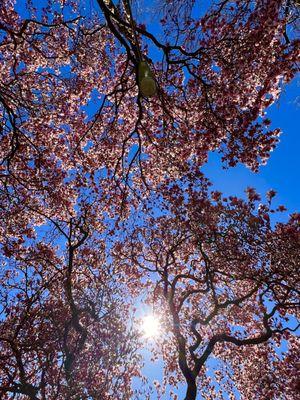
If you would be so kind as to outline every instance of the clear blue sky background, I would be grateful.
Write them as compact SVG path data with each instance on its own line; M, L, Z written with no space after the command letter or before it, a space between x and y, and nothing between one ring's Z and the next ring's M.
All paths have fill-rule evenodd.
M267 110L267 117L272 120L271 128L281 128L282 134L280 138L280 142L276 148L272 153L267 165L261 167L258 173L254 173L243 165L239 165L233 168L223 169L219 153L210 153L208 164L204 166L203 171L213 184L213 188L221 191L227 196L232 195L245 196L244 190L250 186L255 188L263 197L268 190L273 189L278 193L273 202L276 206L282 204L288 209L286 213L274 215L273 222L280 221L286 221L289 213L300 211L300 138L299 126L300 106L300 79L295 78L290 84L285 86L279 100ZM143 353L145 357L145 364L144 373L150 380L154 380L162 381L162 363L158 361L152 364L150 360L150 355L147 351L147 343L146 348ZM147 25L154 34L159 34L156 22L155 14L151 8L155 1L147 1L147 9L144 14ZM185 391L185 385L182 385L177 392L180 400L184 399ZM161 60L161 54L150 49L150 54L153 60L157 59ZM196 10L195 14L202 14L207 5L203 1L201 9ZM142 20L143 14L140 10L138 14L140 22ZM165 400L169 400L169 396L166 393ZM151 399L157 399L154 394Z
M275 150L272 154L266 166L262 166L259 172L254 174L248 169L241 165L226 170L222 169L219 154L210 154L208 164L202 169L213 183L215 189L222 191L225 195L234 195L243 196L245 188L249 186L255 187L259 193L263 194L270 189L275 189L278 193L275 203L285 205L289 212L277 217L278 219L285 220L288 214L300 210L300 135L299 128L300 102L297 96L300 95L299 91L300 85L299 79L296 79L286 87L277 103L267 110L267 115L272 121L272 128L280 127L283 131L280 142ZM145 22L150 23L152 33L158 33L155 13L151 8L155 0L143 1L144 5L138 10L139 21L141 21L145 15ZM149 355L146 349L142 352L145 356L145 364L144 373L148 376L150 380L156 379L162 381L162 373L161 362L151 363ZM95 0L81 1L86 4L86 13L89 14L94 10L99 10ZM24 0L18 0L18 11L24 14ZM181 400L184 396L184 388L180 388L178 393ZM41 4L45 0L35 0L32 2ZM155 51L150 54L155 59L158 55ZM169 400L168 395L165 400ZM156 396L151 397L154 400Z
M226 170L222 169L222 165L218 154L211 154L208 163L203 170L213 183L215 189L222 191L225 195L233 195L244 196L244 191L246 187L251 186L256 188L258 192L263 195L270 189L275 189L278 193L275 200L275 204L284 204L288 209L287 213L279 214L274 217L278 220L286 220L289 214L300 210L300 132L299 127L300 105L297 105L297 97L299 94L300 82L296 78L293 82L286 86L278 102L267 110L267 115L272 121L272 127L279 127L283 130L280 141L277 147L271 154L271 156L266 166L262 166L258 173L253 173L243 165L232 168ZM162 380L162 369L161 362L151 363L149 355L145 350L145 363L144 374L152 379ZM184 386L178 390L180 400L184 398ZM164 400L170 400L167 395ZM157 399L153 394L152 400Z
M272 121L272 127L280 127L282 131L280 142L277 147L272 153L267 165L261 167L259 173L253 173L247 168L241 165L227 170L222 170L219 156L215 154L210 155L208 164L202 169L212 180L216 188L227 194L242 194L243 190L248 186L253 186L262 194L272 188L278 192L276 201L287 206L289 212L300 211L300 135L299 126L300 106L298 96L299 96L300 82L297 78L292 82L286 86L279 100L267 110L267 115Z
M300 104L300 77L288 85L283 92L279 100L272 107L267 110L267 115L272 121L272 128L280 127L283 132L278 146L272 154L266 166L262 166L259 172L255 174L242 165L224 171L220 162L220 158L218 154L211 154L208 164L202 169L213 182L216 189L222 191L227 195L231 194L242 195L244 189L248 186L253 186L262 194L271 188L278 191L277 201L286 205L289 211L295 211L300 209L300 160L299 151L300 145L299 126ZM147 25L153 33L159 34L158 24L156 22L158 17L153 9L158 4L157 0L139 0L141 5L136 12L140 22L143 20L147 21ZM84 5L86 14L91 15L94 10L100 10L96 0L81 0L81 4ZM17 8L20 13L24 15L25 11L24 5L26 0L17 0ZM161 54L150 49L151 56L155 59L161 59ZM33 0L33 3L40 7L45 4L45 0ZM194 14L203 14L204 8L208 7L202 5ZM90 112L95 113L94 108ZM297 96L299 96L298 101L297 105Z

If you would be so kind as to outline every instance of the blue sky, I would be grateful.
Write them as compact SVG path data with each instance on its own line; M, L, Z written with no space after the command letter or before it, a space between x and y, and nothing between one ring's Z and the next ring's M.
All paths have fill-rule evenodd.
M300 138L299 125L300 107L297 103L297 98L299 91L300 83L298 78L286 86L278 102L267 110L267 115L272 121L272 127L280 127L282 131L280 142L277 147L272 153L267 165L261 167L259 173L253 173L249 169L242 165L232 168L224 170L220 161L220 156L217 154L210 154L208 164L204 166L203 171L211 180L214 188L221 191L227 195L233 195L244 196L244 190L249 186L256 188L258 192L263 195L270 189L275 189L278 193L274 200L277 205L282 204L286 206L289 211L281 215L277 214L277 220L286 220L289 214L300 210ZM161 381L162 376L161 362L151 363L149 354L145 350L145 365L144 372L149 379ZM184 385L179 388L178 392L180 400L184 398L185 390ZM151 398L156 400L156 395ZM164 399L169 400L168 395Z
M227 195L242 195L244 189L248 186L255 187L259 193L264 194L268 189L273 189L278 192L275 201L286 206L289 212L300 211L300 145L299 124L300 108L298 96L299 96L300 81L298 77L288 85L284 89L278 101L267 110L267 115L272 121L272 127L277 127L281 128L282 132L278 146L272 153L267 165L261 167L259 173L253 173L249 169L242 165L226 170L222 169L219 155L215 154L210 154L208 164L202 169L212 181L215 188L223 192Z
M230 195L245 196L244 190L250 186L255 188L263 197L268 190L273 189L278 193L273 201L276 206L282 204L286 206L288 212L275 215L273 222L280 221L286 221L289 213L300 211L300 138L299 126L300 106L299 96L300 80L298 76L289 84L284 87L282 93L278 101L266 110L268 118L272 121L271 128L280 128L282 132L279 143L276 148L272 153L266 165L261 167L258 173L254 173L243 165L240 164L233 168L225 169L222 168L221 157L218 153L211 153L207 164L202 169L208 178L212 181L214 189L221 191L226 195ZM145 344L145 350L142 352L145 357L145 364L144 373L150 380L155 380L162 381L163 376L162 371L162 364L159 360L153 364L150 360L150 354L147 350L151 342ZM157 30L154 17L148 15L145 17L151 24L151 31L156 34ZM184 399L185 391L185 385L180 385L177 392L180 400ZM153 60L161 56L157 51L150 51ZM164 399L169 400L169 396L167 394ZM151 399L157 399L154 394Z
M272 128L280 127L282 131L280 142L277 147L272 153L267 165L261 167L259 173L253 173L243 165L238 165L237 167L224 170L221 164L219 154L210 154L208 164L204 166L203 170L213 183L215 189L222 191L225 195L236 195L243 196L245 189L249 186L255 187L259 193L264 194L270 189L275 189L278 193L275 200L277 204L284 204L287 208L289 213L300 211L300 158L299 154L300 148L299 123L300 108L299 101L297 106L297 96L299 92L300 82L297 78L293 82L286 86L280 98L267 112L268 117L272 120ZM143 372L148 376L150 380L154 379L161 380L162 376L161 362L151 363L149 355L146 349L144 350L146 367ZM180 397L183 399L184 387L179 390ZM92 0L87 2L87 8L92 8ZM151 27L155 33L155 23L152 22ZM286 219L288 214L286 214L277 218ZM18 0L19 4L24 4L24 0ZM150 0L147 5L152 4L154 3ZM97 6L95 0L94 1L95 8ZM154 58L157 54L153 53ZM144 18L148 19L149 15ZM157 398L153 395L153 399Z

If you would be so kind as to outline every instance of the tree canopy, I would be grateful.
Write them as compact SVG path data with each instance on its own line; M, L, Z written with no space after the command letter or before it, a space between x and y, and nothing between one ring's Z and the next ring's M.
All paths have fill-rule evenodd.
M160 334L153 349L153 357L161 359L164 365L164 380L156 385L158 397L171 387L167 398L177 399L175 389L181 382L186 385L185 400L206 399L295 399L300 390L297 379L299 314L300 214L291 214L286 222L274 223L274 215L286 209L271 205L275 192L270 190L263 201L254 189L248 188L246 198L226 197L214 190L202 170L211 151L220 151L225 168L241 163L257 172L278 143L280 128L272 129L264 111L279 98L282 88L296 75L299 44L296 34L299 2L290 0L228 0L205 2L190 0L163 0L144 4L135 0L65 0L25 1L3 0L0 4L0 328L0 399L44 400L149 399L151 394L141 372L143 339L139 326L139 305L146 304L160 321ZM149 8L153 10L154 22L147 18Z

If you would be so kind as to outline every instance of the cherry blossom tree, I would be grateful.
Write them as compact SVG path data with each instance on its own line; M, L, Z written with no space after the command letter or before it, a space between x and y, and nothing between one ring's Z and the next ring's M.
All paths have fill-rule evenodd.
M44 234L23 243L13 243L8 237L3 246L1 259L2 263L0 296L1 300L0 346L1 350L0 379L0 394L3 399L21 398L40 399L108 399L112 396L117 399L130 399L134 395L130 383L134 376L139 376L140 360L137 350L139 343L138 334L130 322L129 299L125 300L125 289L122 274L114 270L106 258L105 247L106 243L100 235L96 222L91 221L91 213L86 206L75 216L66 221L49 220Z
M21 1L3 0L0 5L0 245L1 252L0 391L2 399L133 399L132 379L140 374L138 350L140 338L132 323L135 303L145 296L155 309L165 311L163 340L154 351L164 359L166 381L173 386L184 379L187 384L186 400L195 400L197 389L203 398L222 398L223 394L251 398L252 389L262 398L273 398L279 394L292 400L297 387L293 374L298 356L295 335L299 288L299 216L293 214L287 223L272 225L271 191L267 204L257 205L258 195L250 188L248 202L237 198L224 199L218 192L211 193L208 182L200 171L210 151L220 151L225 167L242 162L256 172L278 143L279 129L272 129L264 111L279 97L282 88L296 73L299 42L294 33L299 11L297 2L289 0L234 0L212 1L200 11L198 2L192 0L162 1L155 5L159 18L154 31L137 1L96 0L90 5L84 0ZM265 365L267 373L261 381L258 371L259 364ZM288 388L284 387L284 378L290 381ZM215 380L210 374L216 368ZM214 357L215 367L209 364Z
M268 202L257 204L261 199L254 189L247 189L248 201L234 197L224 198L220 192L208 192L208 182L203 178L201 191L201 182L195 187L183 188L182 184L170 187L162 202L164 209L159 216L146 214L144 224L139 223L132 231L125 245L118 244L116 258L121 265L133 262L137 270L143 270L147 285L149 303L160 320L163 332L155 350L156 356L162 356L165 363L166 382L172 386L183 379L187 382L186 400L196 399L198 387L203 399L236 398L236 390L245 399L253 397L273 399L278 398L295 399L299 390L297 379L297 338L293 335L298 329L300 283L299 278L300 214L293 214L287 223L279 223L273 228L269 216L282 210L282 206L275 210L271 206L271 199L275 194L274 190L268 193ZM283 350L288 342L288 352Z

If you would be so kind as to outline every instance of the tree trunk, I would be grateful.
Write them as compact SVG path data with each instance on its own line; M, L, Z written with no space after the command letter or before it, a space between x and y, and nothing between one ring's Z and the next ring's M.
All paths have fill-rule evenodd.
M197 389L196 385L195 380L190 380L187 382L188 384L186 395L184 400L196 400L197 390Z

